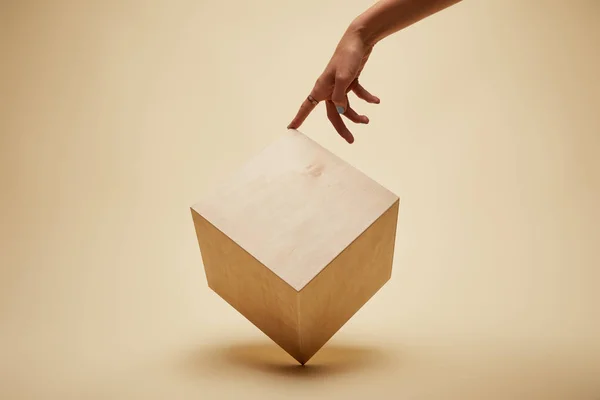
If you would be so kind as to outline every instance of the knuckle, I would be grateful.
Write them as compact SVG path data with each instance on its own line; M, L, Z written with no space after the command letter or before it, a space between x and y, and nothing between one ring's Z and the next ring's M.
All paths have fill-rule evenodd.
M325 83L323 78L322 76L318 78L317 79L315 82L315 89L319 89L323 87Z
M315 94L320 96L325 93L329 90L331 90L332 85L331 84L325 77L321 76L315 82L315 84L313 88L313 91Z
M346 71L340 71L336 72L336 81L345 82L350 83L353 79L352 75Z

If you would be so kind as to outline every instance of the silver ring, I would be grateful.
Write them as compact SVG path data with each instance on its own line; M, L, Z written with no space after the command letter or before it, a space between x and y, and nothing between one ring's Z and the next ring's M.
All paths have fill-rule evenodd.
M314 99L315 98L310 95L308 95L307 99L314 105L318 105L318 101Z

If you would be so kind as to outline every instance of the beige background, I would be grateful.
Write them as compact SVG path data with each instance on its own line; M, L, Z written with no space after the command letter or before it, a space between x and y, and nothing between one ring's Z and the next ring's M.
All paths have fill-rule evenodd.
M223 398L544 399L600 399L600 81L600 1L467 1L413 26L377 46L364 73L363 84L382 99L380 106L353 103L371 118L371 125L352 128L358 141L350 147L333 132L321 108L311 116L301 130L398 194L402 199L393 278L303 370L206 286L189 209L209 187L269 142L286 126L327 61L346 24L372 2L365 0L241 1L0 1L0 399L218 399Z

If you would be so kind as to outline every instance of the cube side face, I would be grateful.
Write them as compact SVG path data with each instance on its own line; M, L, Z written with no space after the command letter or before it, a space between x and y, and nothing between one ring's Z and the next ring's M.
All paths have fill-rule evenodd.
M196 211L192 209L192 214L208 285L217 294L278 345L296 359L300 356L297 307L298 303L298 292L279 278L270 270L258 261Z
M299 308L301 353L305 363L391 278L399 207L399 201L397 201L386 211L313 280L300 293L300 303Z

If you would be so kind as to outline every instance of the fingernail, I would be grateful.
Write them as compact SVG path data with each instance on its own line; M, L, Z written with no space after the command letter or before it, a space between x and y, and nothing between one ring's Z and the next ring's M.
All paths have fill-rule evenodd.
M344 114L345 110L346 109L342 106L336 106L336 108L339 114Z

